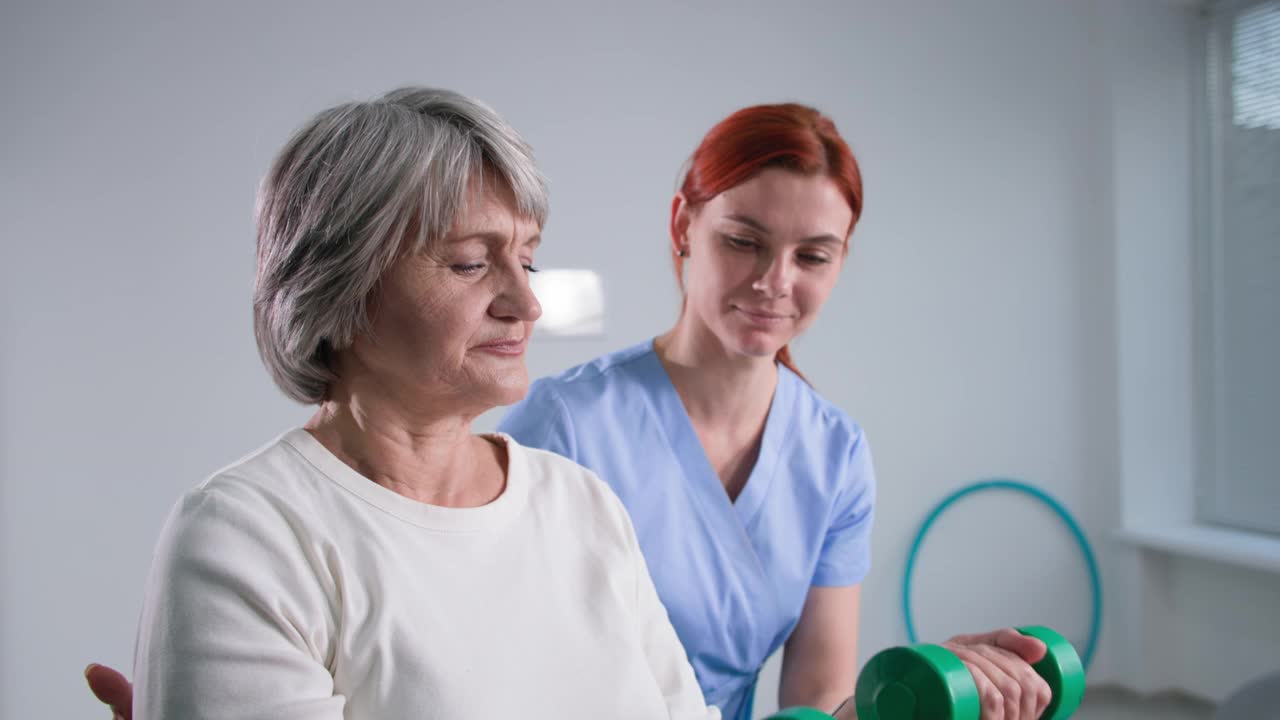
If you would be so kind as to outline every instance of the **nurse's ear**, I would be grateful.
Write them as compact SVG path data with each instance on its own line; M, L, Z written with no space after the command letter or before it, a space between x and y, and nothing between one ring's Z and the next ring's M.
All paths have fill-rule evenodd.
M670 228L671 252L678 258L686 258L689 252L688 229L692 219L692 211L682 192L677 192L673 197L671 213Z

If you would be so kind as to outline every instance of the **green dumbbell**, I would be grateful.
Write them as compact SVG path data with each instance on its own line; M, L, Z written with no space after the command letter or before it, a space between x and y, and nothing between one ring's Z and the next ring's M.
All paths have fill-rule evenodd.
M921 644L913 646L892 648L875 655L863 669L857 682L854 700L859 720L980 720L980 699L972 675L958 657L941 646ZM1032 667L1049 685L1054 697L1042 715L1042 720L1065 720L1078 708L1084 692L1084 672L1079 656L1067 640L1051 629L1040 626L1018 628L1020 633L1042 640L1048 649L1044 658ZM809 708L790 708L770 717L770 720L831 720L829 715Z
M773 715L769 716L766 720L833 720L832 716L818 710L806 707L794 707L792 708L784 709Z

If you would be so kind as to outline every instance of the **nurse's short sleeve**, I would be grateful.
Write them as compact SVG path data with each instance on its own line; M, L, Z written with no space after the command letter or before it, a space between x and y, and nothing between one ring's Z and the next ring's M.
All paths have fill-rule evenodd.
M843 464L845 470L811 584L817 586L848 586L861 582L868 572L871 564L870 539L873 520L876 489L872 458L864 433L859 430L854 436L847 463Z
M508 434L523 446L550 451L572 460L578 461L571 417L563 400L555 391L553 381L544 378L533 383L525 399L510 408L498 425L498 431Z

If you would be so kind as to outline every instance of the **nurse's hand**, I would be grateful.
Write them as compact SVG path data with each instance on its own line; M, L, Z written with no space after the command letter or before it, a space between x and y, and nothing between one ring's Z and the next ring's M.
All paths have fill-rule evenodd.
M987 633L972 635L959 635L941 644L963 661L974 677L981 701L981 720L1033 720L1040 717L1052 699L1052 693L1046 681L1037 674L1031 666L1045 657L1047 648L1042 641L1022 634L1013 629L1003 629Z
M97 664L90 664L84 672L90 689L97 698L112 709L114 720L132 720L132 710L133 688L129 681L119 672L109 667Z

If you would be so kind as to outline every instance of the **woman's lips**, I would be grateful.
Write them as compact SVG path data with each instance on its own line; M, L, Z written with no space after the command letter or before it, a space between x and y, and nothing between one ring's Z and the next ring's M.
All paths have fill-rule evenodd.
M735 309L744 315L751 322L764 325L772 325L790 319L791 315L767 310L750 309L735 305Z
M527 342L525 338L507 339L493 341L476 346L476 349L498 355L505 356L518 356L524 354Z

